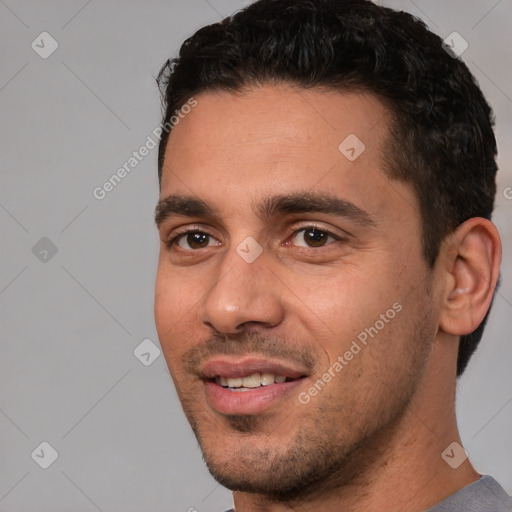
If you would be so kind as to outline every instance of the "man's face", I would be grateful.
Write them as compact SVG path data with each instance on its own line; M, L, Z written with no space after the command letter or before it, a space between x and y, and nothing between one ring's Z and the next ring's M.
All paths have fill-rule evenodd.
M201 445L209 469L218 480L231 489L262 493L281 500L334 478L344 480L371 455L370 447L384 438L414 405L438 326L427 266L422 257L420 217L415 196L409 187L386 176L382 157L387 133L387 111L375 96L266 86L236 95L225 92L207 92L196 96L197 104L174 128L168 141L161 186L161 200L178 195L204 202L208 206L175 199L161 204L158 227L162 242L156 283L155 314L158 336L184 410ZM164 242L190 230L169 247ZM329 196L333 201L318 201Z

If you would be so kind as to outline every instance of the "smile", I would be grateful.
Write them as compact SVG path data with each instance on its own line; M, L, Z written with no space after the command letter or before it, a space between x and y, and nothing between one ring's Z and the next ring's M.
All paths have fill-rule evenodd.
M217 413L225 415L248 414L257 414L279 405L292 393L299 393L299 388L309 374L310 370L295 362L272 360L264 360L250 356L240 357L221 356L210 360L200 367L198 373L204 384L205 398L211 409Z
M215 384L234 391L246 391L265 386L269 386L276 383L283 383L287 381L291 381L296 379L291 379L283 375L275 375L271 373L261 373L257 372L247 376L231 378L222 376L215 376Z

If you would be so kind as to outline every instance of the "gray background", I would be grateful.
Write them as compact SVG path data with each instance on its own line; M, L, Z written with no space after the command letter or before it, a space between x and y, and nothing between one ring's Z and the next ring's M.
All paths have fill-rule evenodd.
M0 0L0 227L1 231L0 308L1 349L0 370L0 512L179 511L219 512L231 504L230 494L209 476L177 400L162 355L145 367L132 351L147 337L158 344L153 318L153 290L159 241L152 215L157 198L156 148L102 201L93 198L92 189L102 185L143 143L159 122L160 106L154 78L165 59L174 55L184 39L202 25L214 22L249 3L230 0L147 1L28 1ZM470 45L463 55L496 112L500 170L495 220L504 241L503 282L481 347L459 385L458 412L463 441L478 470L495 476L510 493L512 489L512 383L510 377L512 350L510 340L512 307L511 242L512 183L511 163L512 67L510 62L512 7L510 0L408 1L385 2L424 18L432 29L443 37L457 30ZM60 46L48 59L42 59L30 46L43 30L49 32ZM30 455L45 440L60 454L47 470L34 462L50 456L48 450L39 459ZM43 237L50 239L58 252L43 253L49 246Z

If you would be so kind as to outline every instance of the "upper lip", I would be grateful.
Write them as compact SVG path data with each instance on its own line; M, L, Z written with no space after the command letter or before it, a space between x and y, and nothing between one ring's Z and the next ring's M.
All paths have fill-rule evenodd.
M298 363L286 362L275 360L263 359L252 357L233 357L223 356L210 359L200 366L199 371L199 376L203 379L211 379L218 376L228 378L234 378L248 376L257 373L267 373L286 377L292 379L296 379L308 375L308 370L302 365Z

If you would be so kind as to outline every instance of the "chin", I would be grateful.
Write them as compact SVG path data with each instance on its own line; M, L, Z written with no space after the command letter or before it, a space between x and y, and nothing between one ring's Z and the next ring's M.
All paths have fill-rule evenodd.
M339 443L336 451L330 446L315 443L308 448L308 434L300 430L294 433L287 432L288 440L269 432L249 433L239 428L237 432L232 431L198 438L206 465L214 479L229 490L260 495L276 502L288 502L301 498L310 497L323 492L331 477L337 474L337 485L352 478L352 472L342 463L349 460L347 451ZM238 428L253 425L254 416L252 420L237 419Z
M233 460L226 463L218 463L205 459L208 469L217 482L218 482L229 490L261 495L271 499L277 502L286 502L304 493L305 487L310 487L306 483L303 475L298 475L287 467L285 473L277 472L272 468L272 464L262 464L257 467L249 467L245 464L238 462L233 464Z

